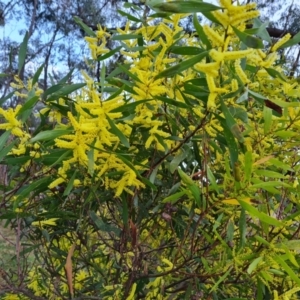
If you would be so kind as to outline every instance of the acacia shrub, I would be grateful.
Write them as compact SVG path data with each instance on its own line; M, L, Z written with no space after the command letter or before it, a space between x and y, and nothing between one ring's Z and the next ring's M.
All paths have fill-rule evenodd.
M298 132L300 117L298 96L300 87L295 78L288 78L277 52L299 43L299 34L292 38L288 35L277 41L272 41L264 27L258 20L259 13L253 3L242 6L232 4L231 0L220 0L220 7L201 2L179 1L156 4L152 8L158 11L145 20L129 15L127 25L112 35L100 26L95 33L77 19L87 34L86 40L91 50L90 67L100 70L96 81L83 71L83 83L67 84L68 75L41 94L37 86L40 69L29 83L24 83L16 76L13 86L25 99L24 105L0 111L5 120L0 129L7 129L0 139L2 163L10 167L9 186L3 187L1 217L22 229L22 237L26 238L17 254L18 261L29 252L36 258L30 265L21 263L17 273L12 276L3 269L5 299L293 299L299 290L299 233ZM46 106L39 112L40 126L30 133L26 122L40 101ZM106 63L118 51L126 61L107 74ZM181 24L193 12L194 33L186 34ZM212 25L200 25L195 11L203 14L211 21ZM106 48L107 39L119 40L120 46L112 51ZM11 134L15 139L7 143ZM21 50L20 59L25 55Z

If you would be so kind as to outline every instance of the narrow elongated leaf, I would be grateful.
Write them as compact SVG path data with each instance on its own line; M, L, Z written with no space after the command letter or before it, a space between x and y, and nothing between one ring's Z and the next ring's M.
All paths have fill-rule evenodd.
M219 193L219 188L216 181L215 177L209 167L207 165L207 176L211 184L213 189L217 192Z
M188 188L192 194L197 206L200 207L201 207L201 192L199 187L195 182L193 185L189 185Z
M53 140L56 138L60 137L60 136L72 133L72 130L47 130L49 131L44 131L39 133L34 137L30 139L30 142L33 143L37 141L48 140Z
M271 44L272 42L272 40L266 28L267 28L269 24L267 23L263 23L257 18L255 19L254 20L254 26L257 27L256 35L263 39L264 40Z
M271 128L272 122L272 110L269 108L265 106L264 107L263 113L264 121L264 132L265 134L269 133Z
M178 107L187 109L188 108L190 107L184 102L174 100L166 97L160 96L156 96L155 99L157 99L165 103Z
M87 84L85 83L75 83L77 84L65 85L56 92L51 95L46 101L49 101L58 99L60 97L66 96L79 89L85 86Z
M244 32L239 31L237 28L233 27L232 27L235 33L242 42L248 47L256 49L263 49L264 47L263 42L259 39L250 35L249 35Z
M20 46L20 48L18 56L18 73L20 74L21 71L25 63L26 56L27 52L28 40L29 38L28 33L27 31Z
M252 158L252 153L251 151L247 151L244 156L245 162L245 166L244 170L245 176L245 181L250 181L251 177L253 161Z
M122 49L122 46L120 46L112 50L107 53L104 54L97 57L97 60L100 61L104 60L112 56L116 53L119 52L120 49Z
M203 43L204 44L206 45L206 49L208 50L212 48L211 44L204 31L202 26L199 22L197 16L198 15L194 13L193 18L193 24L198 34L198 36Z
M43 177L43 178L36 180L33 181L24 188L18 196L18 197L14 203L14 209L16 209L17 208L19 203L27 197L28 197L29 194L34 191L36 192L37 188L42 185L45 186L46 186L51 183L52 179L49 177Z
M26 101L22 106L17 115L20 116L24 111L28 110L32 110L35 105L39 100L39 96L33 96L33 97L27 100Z
M16 140L14 141L7 146L2 149L0 153L0 160L1 162L3 158L9 153L16 143L17 142Z
M172 174L173 174L178 167L179 164L187 157L188 153L184 151L181 152L173 158L173 159L170 164L170 170Z
M250 215L257 218L262 222L275 226L283 226L283 223L280 221L274 218L273 218L266 214L262 212L261 212L250 204L244 201L240 200L237 201L239 201L241 206L247 211L248 211Z
M121 35L116 35L111 38L113 40L126 40L137 39L141 37L141 35L137 34L123 34Z
M259 263L262 259L262 257L257 257L259 258L254 259L249 266L247 270L247 273L250 274L254 271Z
M232 133L228 128L226 124L222 123L224 131L224 136L227 143L228 148L230 155L231 166L233 167L238 160L238 149L236 141L233 134Z
M178 192L167 197L161 202L163 203L171 203L173 204L180 200L187 192L188 191L185 190Z
M288 80L284 77L285 76L276 70L272 68L265 68L265 69L270 76L274 78L278 78L284 81Z
M84 30L87 35L92 37L96 37L96 33L89 27L85 24L83 22L79 17L75 16L74 19L75 22Z
M205 51L204 50L198 47L188 46L173 46L170 50L171 53L182 55L196 55L200 54Z
M97 228L102 231L107 232L112 232L116 234L118 237L121 232L121 230L120 229L116 227L103 222L103 221L94 211L90 211L89 214L90 217L94 223Z
M157 79L165 77L171 77L182 72L183 71L191 67L195 64L199 62L205 57L206 57L208 52L206 50L205 52L186 60L181 62L178 64L167 69L156 75L155 79Z
M239 227L240 239L239 246L240 248L244 247L246 240L247 229L246 224L246 216L245 209L242 207L240 215L239 223Z
M38 69L34 75L32 81L32 86L37 82L38 82L39 77L44 67L44 64L42 64Z
M63 196L68 196L70 193L73 187L74 181L77 174L77 171L75 171L72 176L68 183L68 184L63 194Z
M135 80L136 81L140 82L142 81L138 78L139 77L129 71L127 68L120 64L118 64L118 67L131 78Z
M157 11L163 12L174 13L190 13L201 12L201 13L213 11L221 9L221 7L216 6L212 4L203 2L195 1L168 1L170 2L165 2L161 3L151 6L150 7ZM149 4L152 2L150 1L147 3Z
M10 130L8 130L1 134L0 139L0 149L2 149L5 145L11 133Z
M13 96L15 92L14 91L10 93L6 96L0 99L0 106L1 106L9 99Z
M261 169L263 170L257 170L254 172L258 175L267 177L272 178L284 178L287 176L281 173L276 172L268 170Z
M300 279L288 265L279 255L275 255L275 257L274 257L276 261L277 262L281 265L283 269L291 278L293 280L299 285L300 285Z
M139 23L143 21L142 20L135 17L121 10L116 10L118 11L120 15L127 17L128 20Z
M116 135L124 146L128 148L130 147L130 145L127 139L124 134L120 131L113 121L114 120L111 120L106 114L106 117L109 123L111 128L111 132Z

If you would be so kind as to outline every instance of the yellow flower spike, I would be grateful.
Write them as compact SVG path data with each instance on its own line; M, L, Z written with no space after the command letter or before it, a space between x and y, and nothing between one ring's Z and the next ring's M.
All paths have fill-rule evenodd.
M216 106L216 102L215 102L217 95L217 93L210 93L208 98L207 107L208 110L215 110Z
M230 20L227 14L220 11L216 11L212 12L212 13L217 20L222 24L224 28L227 28L230 23Z
M48 187L50 190L56 187L62 183L65 182L65 179L61 177L59 178L58 178L51 183Z
M134 297L137 285L138 284L134 283L131 288L130 292L127 298L126 299L126 300L130 300L134 299Z
M224 37L219 35L218 33L209 26L208 25L204 25L203 28L204 31L207 36L212 42L215 45L213 46L217 46L222 47L224 43Z
M213 77L207 75L206 78L206 79L208 86L210 92L214 92L216 88L215 84L214 79Z
M272 52L274 53L269 54L265 60L266 61L261 62L261 64L259 64L263 67L270 68L274 63L278 57L278 54L276 52Z
M280 47L289 40L290 40L291 36L291 34L289 33L285 35L283 36L285 37L283 37L279 40L272 46L270 51L272 52L276 52L278 49Z
M45 226L56 226L56 220L60 219L58 218L50 218L50 219L42 221L35 221L30 224L33 226L39 227L41 228Z
M252 19L254 19L260 16L260 15L259 11L249 11L244 13L238 14L232 17L230 26L231 25L234 26L240 25L238 24L244 23Z
M219 71L220 63L218 62L214 62L212 63L199 63L195 65L195 69L198 71L205 73L210 76L213 77L217 77L219 75Z
M253 53L253 50L251 49L246 49L248 50L233 51L223 52L224 60L234 60L244 58Z
M212 49L209 53L209 54L216 62L220 62L224 60L224 53L222 52L220 52L214 49Z
M235 64L235 69L236 73L244 84L246 84L250 83L250 81L247 76L244 72L242 68L241 67L239 58L237 61L236 59L234 66Z

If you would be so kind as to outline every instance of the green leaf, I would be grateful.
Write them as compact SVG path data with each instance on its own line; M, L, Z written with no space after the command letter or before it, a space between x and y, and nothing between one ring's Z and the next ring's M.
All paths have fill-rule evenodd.
M95 32L89 27L85 24L83 22L79 17L75 16L74 19L75 22L85 31L88 36L95 37L97 36Z
M274 218L273 218L266 214L257 210L257 209L250 204L244 201L240 200L238 200L238 201L243 208L253 217L255 217L259 219L262 222L266 223L270 225L277 226L283 226L283 223L280 221Z
M45 187L49 185L51 183L52 179L49 177L43 177L43 178L36 180L34 180L23 189L20 193L15 201L13 206L14 210L18 207L19 203L27 197L28 197L31 192L36 192L37 188L41 186Z
M240 31L237 28L233 27L232 27L235 33L240 40L241 41L248 47L256 49L263 49L264 47L263 42L259 39L257 38Z
M18 73L19 75L25 63L26 56L27 52L28 40L29 38L28 33L27 31L20 46L20 48L18 56Z
M186 109L190 107L184 102L174 100L166 97L160 96L155 96L155 99L159 100L163 102L177 107Z
M142 81L138 78L139 77L130 72L127 68L120 64L118 64L118 67L126 74L131 78L135 80L136 81L140 82Z
M244 246L246 242L247 227L246 224L246 216L245 209L242 207L239 220L239 227L240 239L239 248L245 247Z
M180 200L182 197L183 196L187 193L186 190L184 190L179 192L178 192L167 197L163 200L162 199L162 203L171 203L173 204Z
M210 293L216 290L220 283L224 281L229 275L233 267L231 267L233 266L229 267L227 271L221 276L211 289L210 292Z
M193 16L193 24L198 34L199 39L203 42L204 46L205 44L207 49L208 50L212 48L211 44L204 31L202 26L199 22L197 16L198 15L194 13Z
M120 35L116 35L111 38L111 40L126 40L137 39L141 37L141 35L139 34L122 34Z
M144 99L146 100L141 100L134 102L129 103L116 108L110 111L113 112L132 112L132 114L137 106L142 104L154 100L152 99Z
M287 80L284 75L277 71L277 70L270 68L265 68L265 69L270 76L274 78L278 78L284 81L286 81Z
M130 146L130 145L127 139L123 133L118 128L112 120L106 114L106 117L108 121L111 128L110 127L110 131L118 137L120 141L125 147L129 148Z
M222 122L224 136L227 143L228 148L230 156L231 166L233 167L238 160L238 149L236 141L233 134L229 129L226 124L223 124L226 122Z
M251 151L247 151L244 156L245 162L245 166L244 170L245 174L245 180L249 182L251 178L252 168L253 161L252 158L252 153Z
M274 255L274 257L275 261L279 263L282 267L285 272L289 275L291 279L297 283L299 286L300 284L300 279L288 265L279 255Z
M257 257L259 258L254 259L248 267L247 269L247 273L250 274L254 271L259 263L262 259L262 257Z
M206 50L205 52L186 60L181 62L176 65L169 68L156 75L155 79L157 79L167 77L172 77L177 74L178 74L187 69L191 67L202 60L205 56L206 57L208 52Z
M165 2L153 5L153 6L149 5L150 1L149 0L148 4L150 7L157 11L172 13L192 13L199 12L203 13L218 10L222 8L212 4L203 2L195 1L173 1Z
M2 106L6 101L12 97L13 97L15 92L14 91L10 93L6 96L0 99L0 106Z
M109 52L102 55L100 55L97 57L97 61L101 61L106 59L112 56L116 53L119 52L120 49L122 49L122 46L120 46L110 51Z
M264 40L271 44L272 42L272 40L266 28L267 28L269 24L267 23L263 23L257 18L255 19L254 20L254 27L257 27L254 29L257 29L256 34L257 35Z
M173 174L178 167L181 162L187 157L188 153L185 151L181 151L179 154L174 157L170 163L170 172Z
M77 174L77 171L75 171L72 176L68 183L68 184L63 194L63 196L68 196L70 193L73 187L74 181Z
M47 140L45 141L53 140L56 138L60 137L60 136L72 133L72 130L47 130L49 131L44 131L39 133L34 137L30 139L30 142L33 143L37 141L38 141Z
M209 167L208 165L207 167L207 175L208 179L210 182L213 189L218 193L220 192L215 177Z
M1 150L0 155L0 161L2 161L3 157L5 157L11 150L15 145L17 141L16 139L15 141L14 141L7 146Z
M76 84L64 85L56 92L51 95L46 101L49 101L56 100L61 97L66 96L79 89L85 86L87 84L85 83L74 83Z
M246 101L248 101L249 100L248 89L237 99L236 103L240 103Z
M26 100L26 101L22 106L21 108L17 114L17 116L19 116L24 112L27 110L32 110L35 105L39 100L39 96L34 96L31 98Z
M192 185L188 185L188 188L192 194L197 206L200 208L201 206L201 192L199 186L195 183Z
M263 114L264 120L264 134L267 135L270 131L272 124L272 109L268 108L269 107L264 106Z
M135 17L121 10L117 10L120 15L127 17L128 20L139 23L143 21L142 20Z
M37 82L38 82L39 77L43 69L45 64L42 64L38 69L34 75L32 81L32 86Z
M285 178L287 177L283 174L276 172L268 170L267 170L261 169L263 170L256 170L255 173L260 176L263 176L271 178Z
M53 152L49 154L43 155L41 161L46 165L50 165L49 169L50 168L53 167L56 165L57 165L64 160L68 159L71 155L72 154L72 150L61 149L57 150L57 149Z
M11 131L9 130L1 134L0 139L0 149L2 149L5 145L7 141L11 134Z
M200 54L205 51L204 50L198 47L190 46L172 46L169 51L172 53L182 55L196 55Z
M120 229L116 227L103 222L103 219L98 216L95 211L90 211L89 214L90 217L98 229L99 230L101 231L110 233L111 232L116 234L116 236L119 236L121 232L121 230Z
M277 248L281 248L286 247L290 250L292 250L298 252L300 251L300 240L287 240L282 243L277 243L279 244L273 245Z
M187 186L195 184L194 183L194 181L186 174L179 168L177 169L179 176L180 176L182 180Z
M294 37L279 47L278 49L281 49L293 46L300 43L300 32L297 33L297 34L293 36Z

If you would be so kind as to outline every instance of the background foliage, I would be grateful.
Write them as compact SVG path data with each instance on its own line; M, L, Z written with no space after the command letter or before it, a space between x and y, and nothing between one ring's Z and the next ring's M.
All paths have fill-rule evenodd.
M7 172L1 186L1 218L16 229L16 266L9 270L1 266L1 293L5 299L296 299L299 289L299 233L298 132L300 121L298 80L282 58L286 50L300 42L300 35L285 35L278 40L271 39L266 24L259 21L255 3L237 6L229 0L222 0L219 7L204 2L182 1L149 4L149 16L141 6L127 4L134 13L121 13L129 18L126 25L112 34L100 26L94 31L79 18L74 19L85 33L91 57L87 62L90 72L82 71L82 82L70 82L71 72L61 79L53 79L51 85L45 89L40 88L39 79L46 65L41 66L29 80L21 76L27 56L29 34L25 35L18 54L17 74L11 86L15 92L1 99L2 104L14 97L22 99L22 104L0 109L2 134L0 138L0 159ZM189 33L182 28L187 16L192 20L193 30ZM110 63L116 53L122 57L122 63L116 63L112 69ZM195 12L204 15L212 24L201 24ZM111 50L108 46L108 39L118 44ZM32 125L32 117L35 113L39 123Z

